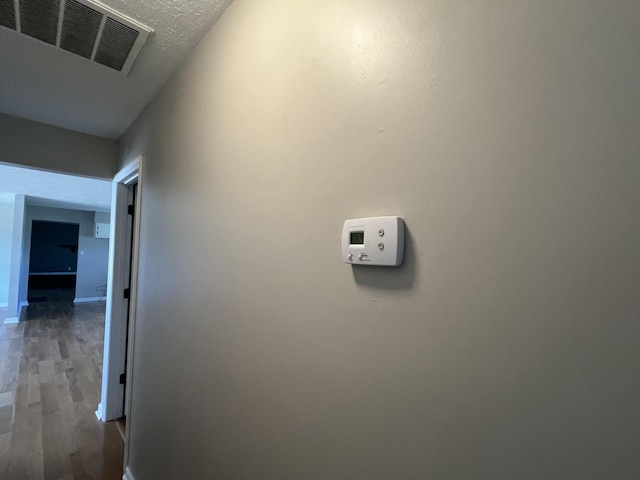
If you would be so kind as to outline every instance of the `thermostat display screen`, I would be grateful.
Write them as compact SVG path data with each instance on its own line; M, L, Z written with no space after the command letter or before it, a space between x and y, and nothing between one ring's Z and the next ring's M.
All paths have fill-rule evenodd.
M351 232L350 233L350 244L353 245L363 245L364 243L364 231L353 231Z

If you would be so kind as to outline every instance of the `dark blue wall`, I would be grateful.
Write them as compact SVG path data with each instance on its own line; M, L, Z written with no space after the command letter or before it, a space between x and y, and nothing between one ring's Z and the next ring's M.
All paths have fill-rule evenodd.
M32 226L30 261L29 273L58 272L77 272L77 260L79 225L67 223L39 221L33 221Z

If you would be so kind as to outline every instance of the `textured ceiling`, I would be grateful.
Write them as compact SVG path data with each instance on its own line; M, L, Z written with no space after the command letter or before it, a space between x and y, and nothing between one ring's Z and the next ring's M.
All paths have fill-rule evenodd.
M116 140L120 136L159 90L175 69L220 16L231 0L103 0L102 3L152 28L154 32L147 41L128 76L93 63L85 59L0 27L0 112Z
M9 194L22 194L27 196L27 203L32 205L83 210L110 211L110 207L112 186L110 181L93 179L24 168L0 164L0 202L5 201L10 198Z

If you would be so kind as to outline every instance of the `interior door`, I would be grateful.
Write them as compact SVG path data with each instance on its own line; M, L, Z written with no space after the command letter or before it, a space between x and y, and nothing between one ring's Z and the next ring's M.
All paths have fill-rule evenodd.
M128 229L130 230L128 246L128 260L129 272L127 285L126 289L127 293L125 296L127 301L126 339L126 344L124 368L124 380L125 392L123 400L123 407L124 417L126 417L126 404L128 385L126 379L126 375L128 363L129 341L130 335L130 322L132 315L131 292L131 288L133 268L133 248L135 231L133 227L136 215L136 201L138 182L129 185L129 192L128 221Z

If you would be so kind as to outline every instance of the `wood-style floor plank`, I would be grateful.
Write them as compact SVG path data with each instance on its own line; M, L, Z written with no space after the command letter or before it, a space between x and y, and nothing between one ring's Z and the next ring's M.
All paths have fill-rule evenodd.
M104 327L104 305L97 304L77 305L56 301L54 294L51 301L32 304L24 311L19 324L5 325L0 311L0 479L13 480L120 480L122 476L123 442L115 424L99 422L94 413L100 400Z

